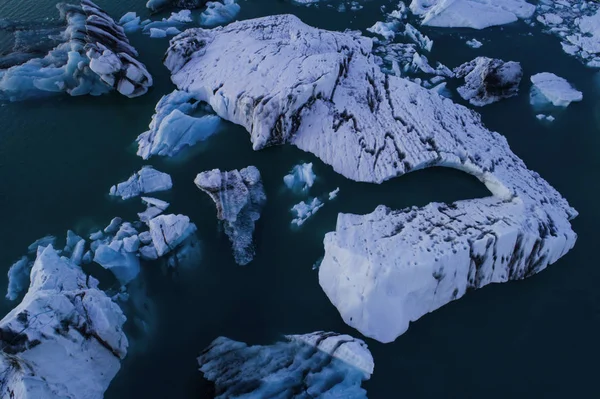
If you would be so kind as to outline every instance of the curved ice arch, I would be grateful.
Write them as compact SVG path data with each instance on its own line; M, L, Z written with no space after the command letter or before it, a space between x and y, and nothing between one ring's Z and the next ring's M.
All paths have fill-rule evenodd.
M13 101L50 95L58 93L67 93L73 96L88 94L99 95L106 93L113 89L128 97L134 97L144 94L153 83L152 77L144 65L137 60L138 53L130 44L122 28L105 12L89 0L82 0L80 5L59 3L57 6L63 19L67 22L67 27L61 35L64 41L42 58L34 58L22 64L0 71L0 99Z
M173 39L165 58L165 64L172 72L172 80L179 88L210 104L219 116L245 127L250 133L254 150L277 144L290 143L317 156L339 173L352 180L379 183L415 170L435 166L453 167L476 176L493 193L492 197L456 202L450 205L436 204L394 212L379 208L369 216L339 215L336 231L325 236L325 256L319 272L320 284L347 323L366 335L384 342L390 342L407 330L409 322L465 294L468 289L479 288L489 283L523 278L541 270L573 248L576 238L569 221L578 214L559 193L511 151L504 137L485 128L476 113L404 79L384 74L378 68L371 53L372 40L353 33L331 32L309 27L290 14L238 22L214 30L190 29Z

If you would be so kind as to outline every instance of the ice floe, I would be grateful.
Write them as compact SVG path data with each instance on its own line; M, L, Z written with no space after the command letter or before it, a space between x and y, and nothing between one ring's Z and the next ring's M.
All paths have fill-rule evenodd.
M507 62L497 59L493 59L486 57L477 57L477 58L454 69L456 78L464 78L465 84L457 89L462 98L469 101L472 105L479 106L487 105L498 101L505 98L509 98L517 95L519 86L523 73L520 63L512 61Z
M148 131L141 134L136 140L138 144L137 154L146 160L154 155L165 156L174 156L187 146L192 146L198 142L205 140L218 131L220 124L220 118L213 114L196 117L189 115L198 110L199 103L188 93L176 90L171 93L162 97L156 106L156 111L152 118Z
M530 78L533 85L531 90L530 99L531 104L537 107L542 107L546 104L551 104L557 107L567 107L572 102L580 102L583 98L583 94L572 86L568 81L552 73L545 72L534 75Z
M372 356L364 342L347 335L341 335L333 333L318 332L310 334L285 336L289 342L280 342L266 346L252 346L223 337L219 337L206 348L198 359L200 370L208 380L215 383L215 399L224 399L236 396L243 391L248 398L283 397L297 397L291 392L304 392L307 397L332 398L367 399L366 391L361 386L362 382L369 379L373 372L374 364Z
M167 174L156 170L150 166L144 166L139 171L134 174L126 181L111 187L109 193L112 196L119 196L123 199L128 199L143 194L151 193L168 190L172 188L172 182L171 177Z
M379 183L412 171L435 166L452 167L474 175L491 191L491 197L393 211L382 207L367 215L339 215L336 230L326 235L324 260L319 270L320 284L345 321L366 335L386 343L406 331L410 322L464 295L468 289L478 289L490 283L523 278L539 272L569 251L577 239L569 221L578 214L559 193L511 151L505 138L483 127L478 114L412 82L380 71L372 53L372 40L351 32L331 32L310 27L292 15L278 15L233 23L215 30L189 29L172 41L164 60L178 89L192 93L197 100L208 102L220 117L245 127L256 151L270 145L289 143L314 154L340 174L357 181Z
M484 44L476 39L471 39L465 42L470 47L476 49L481 48L483 45Z
M492 26L502 25L514 22L520 19L527 19L533 16L536 9L534 5L523 0L411 0L410 9L414 14L422 17L422 25L437 27L457 28L462 27L477 29L483 29Z
M34 58L6 69L0 69L0 100L14 101L60 93L67 93L73 96L88 94L97 95L106 93L114 89L128 97L135 97L146 93L154 81L144 65L137 60L137 51L130 45L123 28L116 24L112 18L90 0L82 0L80 5L60 3L57 6L68 27L60 35L62 42L42 58Z
M63 258L50 245L39 251L31 272L31 286L20 304L3 318L0 322L2 352L0 356L0 372L2 376L0 387L0 397L5 398L77 398L100 399L120 368L120 362L127 354L128 342L122 328L126 319L118 305L97 288L97 281L92 277L86 276L78 266Z
M223 222L225 232L232 244L235 262L241 265L246 265L253 259L255 252L253 240L253 235L256 221L260 218L260 214L266 201L266 197L262 183L259 170L253 166L249 166L243 169L223 172L217 169L198 174L194 181L197 187L210 196L217 208L217 218Z

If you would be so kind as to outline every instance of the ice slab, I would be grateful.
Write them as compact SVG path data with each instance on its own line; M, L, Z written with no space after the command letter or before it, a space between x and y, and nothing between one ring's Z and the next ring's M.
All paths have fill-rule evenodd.
M167 174L156 170L150 166L144 166L126 181L111 187L109 194L113 196L119 196L123 199L128 199L143 194L151 193L168 190L172 188L172 182L171 177Z

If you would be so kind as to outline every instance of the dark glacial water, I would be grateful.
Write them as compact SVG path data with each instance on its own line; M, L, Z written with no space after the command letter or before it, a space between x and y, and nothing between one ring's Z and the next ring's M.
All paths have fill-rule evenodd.
M248 134L240 127L225 122L220 133L175 160L152 158L149 163L173 176L174 189L157 196L171 202L170 212L187 214L198 227L202 248L202 260L173 274L159 264L147 264L132 290L147 326L143 334L130 316L130 351L105 398L208 398L207 385L197 370L196 355L220 334L253 344L270 344L285 334L329 330L361 336L346 325L321 290L313 265L323 253L322 236L335 228L337 212L370 213L379 203L395 208L484 196L488 191L472 177L453 170L434 169L417 172L381 185L359 184L339 176L312 155L287 146L252 152ZM581 214L572 224L580 239L573 251L542 273L524 281L489 286L420 319L391 345L366 339L377 364L372 379L364 384L371 399L408 398L532 398L597 397L600 321L600 266L594 252L599 240L600 208L595 194L600 194L600 80L597 74L562 52L558 40L522 23L482 31L423 29L435 42L431 58L453 67L480 55L520 61L526 74L518 97L479 109L488 128L504 133L514 151L561 192ZM99 97L54 97L42 100L0 105L0 290L7 286L5 273L34 240L49 233L62 237L70 227L82 235L105 225L116 215L133 221L143 208L138 200L116 201L107 197L109 187L127 177L145 163L135 155L134 139L147 128L157 100L174 89L161 62L168 41L138 34L129 35L155 79L155 87L145 96L130 100L116 94ZM227 238L218 231L214 204L192 182L198 172L214 168L239 168L255 164L261 171L269 200L256 229L257 255L252 264L241 268L234 263ZM369 1L361 11L340 13L328 8L301 8L280 0L241 0L240 19L292 12L311 25L334 30L365 29L384 17L379 8L385 3L390 11L396 2ZM584 92L584 102L572 104L550 126L539 123L528 103L529 75L542 71L555 72ZM301 161L313 162L318 179L310 194L319 196L340 186L340 195L298 230L290 229L290 207L301 199L283 190L282 178L292 166ZM50 23L57 18L55 0L0 0L0 19ZM148 17L144 0L96 0L116 19L129 10ZM116 287L111 275L98 267L87 269L101 279L104 288ZM473 37L485 43L479 51L467 47L464 42ZM0 298L0 316L7 313L15 304ZM0 53L10 41L0 30Z

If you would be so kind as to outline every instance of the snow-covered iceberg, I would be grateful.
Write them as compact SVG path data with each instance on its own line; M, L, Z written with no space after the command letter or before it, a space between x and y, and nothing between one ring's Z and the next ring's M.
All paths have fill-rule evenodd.
M520 63L512 61L507 62L497 59L493 59L486 57L478 57L473 60L457 67L454 71L456 78L464 78L465 84L457 89L462 98L468 101L475 106L484 106L498 101L502 99L512 97L517 95L519 86L523 73Z
M506 24L514 22L520 19L529 19L534 13L536 8L534 4L529 3L524 0L411 0L410 9L415 15L422 16L422 25L453 28L464 27L478 29L483 29L488 27Z
M138 148L137 154L145 160L154 155L165 156L174 156L187 146L192 146L198 142L205 140L216 132L220 125L220 117L210 114L199 117L189 116L198 109L199 102L186 92L176 90L171 93L162 97L156 106L156 111L152 118L148 131L144 132L137 138Z
M61 43L42 58L33 58L21 64L14 65L7 69L0 69L0 99L13 101L62 93L67 93L74 96L87 94L98 95L106 93L114 89L128 97L135 97L146 93L152 83L152 78L145 66L136 59L138 53L129 43L124 31L109 15L89 0L82 0L80 5L60 3L57 6L68 27L60 33Z
M249 166L243 169L222 172L217 169L199 173L194 181L197 187L210 196L217 208L217 218L224 223L224 229L232 244L235 262L241 265L246 265L253 259L255 252L253 240L253 235L256 221L260 218L260 214L266 201L266 197L262 183L259 170L253 166Z
M368 216L339 215L336 230L325 237L325 256L319 271L320 284L347 323L366 335L384 342L392 341L407 329L409 323L472 290L490 283L522 278L540 271L569 251L577 239L569 221L578 214L559 193L511 151L505 137L483 127L478 114L412 82L381 72L374 60L371 40L352 32L331 32L310 27L292 15L279 15L234 23L214 30L190 29L172 40L165 61L178 88L194 95L197 100L208 102L220 117L246 127L255 150L271 145L290 143L315 155L345 177L358 181L379 183L415 170L436 166L455 168L476 176L493 193L490 197L395 211L380 208Z
M530 95L530 103L536 107L544 107L545 104L551 104L558 107L567 107L572 102L580 102L583 98L583 94L574 88L568 81L563 78L551 73L544 72L531 76L530 80L533 84Z
M92 277L86 276L79 267L59 255L51 246L40 249L31 272L31 286L20 304L0 321L0 342L2 349L0 356L0 372L2 379L0 386L0 397L4 398L91 399L101 399L109 384L120 368L120 362L127 354L128 342L122 328L126 319L118 305L97 288L98 282Z
M135 173L126 181L111 187L109 193L112 196L119 196L123 199L128 199L139 195L144 194L168 190L172 188L172 181L170 175L156 170L150 166L145 166Z
M203 352L198 359L200 370L209 381L213 381L215 385L215 399L223 399L237 397L241 391L249 398L284 397L293 397L367 399L366 391L361 386L362 382L369 379L373 372L374 364L372 356L364 342L351 336L332 333L317 332L311 334L286 336L289 342L280 342L266 346L252 346L223 337L216 338ZM294 391L306 395L294 395Z

